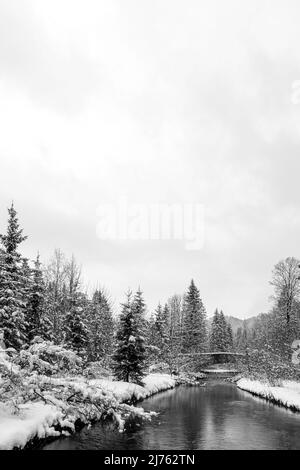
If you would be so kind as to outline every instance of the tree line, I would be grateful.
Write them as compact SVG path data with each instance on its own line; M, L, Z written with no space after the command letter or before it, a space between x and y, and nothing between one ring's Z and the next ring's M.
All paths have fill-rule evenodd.
M33 264L21 255L19 247L27 238L20 229L16 211L13 205L9 209L8 225L6 234L0 236L0 327L4 334L4 340L7 347L18 351L28 345L36 337L58 344L63 344L80 355L84 355L92 362L112 353L114 322L111 304L105 291L97 288L90 299L82 286L81 269L74 257L68 260L60 250L56 250L50 262L46 266L42 266L39 254Z
M123 380L140 382L146 369L153 364L167 363L171 371L177 369L179 364L192 368L201 366L200 353L207 352L243 351L248 348L270 350L281 355L290 355L290 343L299 333L300 292L299 263L295 258L289 258L275 266L272 283L275 289L274 306L271 312L259 317L254 328L249 331L245 328L240 328L235 336L222 310L216 310L210 321L199 290L193 279L183 295L174 295L164 304L159 303L156 309L149 317L141 288L135 293L127 292L120 316L115 316L108 293L103 289L96 289L91 295L86 292L82 280L81 269L73 255L69 260L60 250L56 250L49 264L43 265L38 254L34 264L21 255L20 247L27 238L20 227L16 210L12 204L8 211L8 223L6 233L0 236L0 328L3 332L6 346L19 351L29 346L37 337L72 350L86 361L91 362L100 361L113 369L116 377Z

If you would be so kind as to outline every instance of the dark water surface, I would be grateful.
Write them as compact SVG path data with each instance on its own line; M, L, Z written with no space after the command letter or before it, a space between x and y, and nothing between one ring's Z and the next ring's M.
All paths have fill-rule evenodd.
M106 425L98 424L89 429L86 428L79 433L69 438L58 440L44 447L45 450L79 450L98 449L133 450L137 449L150 450L160 449L171 450L224 449L300 449L300 415L271 404L240 390L236 386L225 383L211 383L206 388L196 387L181 387L161 393L146 400L139 405L148 410L157 411L161 414L150 422L143 423L123 433L117 431Z

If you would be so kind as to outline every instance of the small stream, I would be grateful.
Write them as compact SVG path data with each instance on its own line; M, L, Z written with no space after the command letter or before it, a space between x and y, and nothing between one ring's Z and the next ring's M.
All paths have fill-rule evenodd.
M146 423L138 424L123 433L117 431L110 426L100 423L90 428L86 428L72 437L58 440L45 446L43 450L92 450L96 449L115 450L200 450L209 449L213 450L222 449L300 449L300 415L262 400L240 390L234 385L222 382L210 382L207 387L181 387L153 396L140 404L144 409L159 412L159 416Z

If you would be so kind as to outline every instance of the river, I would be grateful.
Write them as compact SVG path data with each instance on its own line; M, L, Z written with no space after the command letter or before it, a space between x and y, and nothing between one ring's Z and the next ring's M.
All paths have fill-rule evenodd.
M122 434L108 425L98 424L90 428L86 428L69 438L60 439L45 446L44 450L92 450L96 449L117 450L135 450L139 449L148 450L162 449L167 450L242 449L300 449L300 415L262 400L240 390L235 386L227 383L213 382L204 388L198 387L181 387L153 396L140 404L145 410L159 411L159 416L154 418L149 422L136 425Z

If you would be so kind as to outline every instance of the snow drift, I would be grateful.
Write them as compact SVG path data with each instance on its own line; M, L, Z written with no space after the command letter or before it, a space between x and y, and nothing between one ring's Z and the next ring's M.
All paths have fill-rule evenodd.
M273 386L263 383L259 381L243 378L237 381L237 386L241 389L268 400L296 411L300 411L300 383L291 381L283 381L281 386Z

